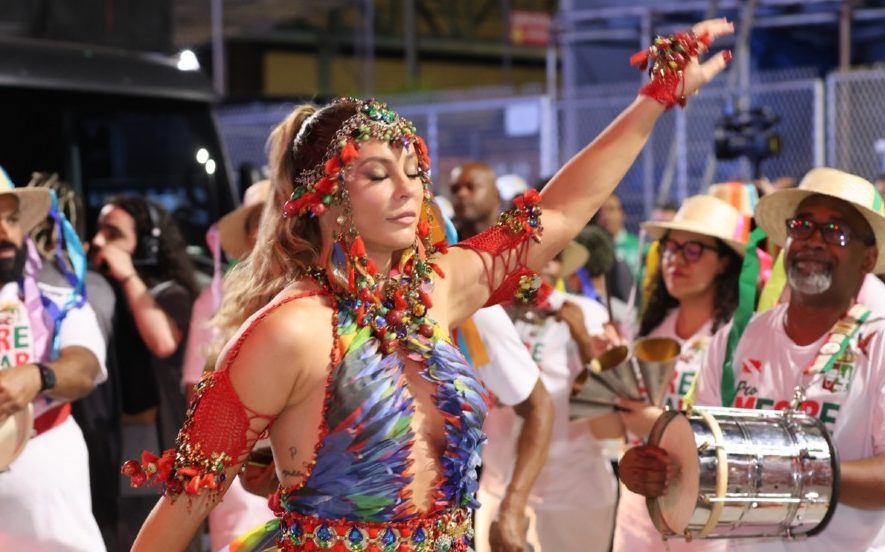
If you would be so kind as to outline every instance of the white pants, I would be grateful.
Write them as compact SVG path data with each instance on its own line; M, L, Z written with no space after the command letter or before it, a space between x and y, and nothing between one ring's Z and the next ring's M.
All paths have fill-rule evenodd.
M105 547L96 522L92 514L87 448L81 430L71 416L62 424L30 440L20 457L10 466L8 471L0 473L0 550L38 552L104 552Z
M541 504L534 504L530 501L525 513L529 521L527 535L527 549L536 552L608 552L610 543L612 527L614 520L614 505L610 503L603 506L588 504L575 505L571 507L561 502L549 507ZM489 528L497 516L501 501L497 495L485 492L481 488L476 495L482 506L475 511L475 552L492 552L489 543Z

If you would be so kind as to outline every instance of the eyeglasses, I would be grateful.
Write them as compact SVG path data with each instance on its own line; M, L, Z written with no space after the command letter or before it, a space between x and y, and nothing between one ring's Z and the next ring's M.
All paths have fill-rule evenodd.
M819 230L822 238L825 243L842 247L847 246L852 237L851 228L838 222L818 223L805 218L791 218L786 221L786 227L788 236L794 239L803 240L809 240L815 232Z
M718 253L718 248L698 241L690 241L680 244L673 240L668 238L664 238L660 242L661 249L663 253L674 256L680 251L686 262L693 263L698 261L702 256L705 250L710 250Z

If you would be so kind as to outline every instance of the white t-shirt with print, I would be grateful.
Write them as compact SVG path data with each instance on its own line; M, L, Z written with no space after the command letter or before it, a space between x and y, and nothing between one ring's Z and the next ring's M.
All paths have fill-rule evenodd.
M846 353L852 360L837 363L827 375L805 376L802 371L816 358L829 332L811 345L799 346L788 337L783 327L787 306L783 304L752 317L735 351L733 367L738 392L731 406L743 408L770 409L786 408L797 386L806 385L806 400L802 406L805 411L821 420L830 432L841 461L857 460L885 453L885 318L874 312L853 339ZM838 503L832 521L819 536L793 541L750 539L729 541L729 550L779 551L794 550L829 552L837 550L854 551L868 550L880 528L885 524L885 510L861 510ZM729 327L725 327L714 337L700 373L696 398L696 405L722 406L720 383Z
M650 332L648 337L676 339L681 345L681 352L672 378L665 395L663 407L675 410L683 410L683 398L688 392L691 386L713 336L711 331L713 320L711 319L704 323L693 335L686 339L682 339L677 335L676 325L680 309L676 308L671 311L658 327Z
M632 492L622 486L621 495L618 506L614 547L615 552L665 550L679 551L684 550L722 550L726 547L722 541L698 541L687 543L683 539L674 538L665 544L660 533L654 526L649 516L645 497ZM679 313L679 308L672 310L660 324L648 334L648 337L669 338L679 341L681 345L681 352L662 404L670 409L679 410L683 408L683 398L690 388L712 339L712 318L704 324L690 337L682 340L676 333L676 325Z
M12 282L4 285L0 290L0 369L18 365L49 360L44 358L37 359L33 350L33 332L26 308L20 296L18 283ZM71 346L82 346L94 354L99 364L99 370L95 378L95 385L107 380L107 370L105 365L106 345L93 310L87 302L82 307L70 309L60 327L59 336L61 349ZM70 288L53 286L42 283L37 284L43 295L61 307L70 295ZM64 402L41 393L33 402L35 417Z
M567 324L549 316L540 324L514 321L517 331L540 369L540 376L554 404L554 423L548 460L531 490L529 507L566 508L590 502L598 506L615 503L615 483L608 460L604 456L599 442L593 437L585 420L570 422L568 401L572 383L583 368L579 353L571 337ZM483 490L500 498L504 495L514 467L517 440L523 423L511 408L497 407L491 410L484 425L489 440L483 449L483 471L480 485ZM600 334L607 319L607 311L596 302L581 296L554 292L549 299L555 310L565 299L576 304L582 309L587 330L591 334Z
M489 359L489 363L477 367L478 374L485 385L496 397L501 404L510 406L519 404L528 398L534 388L539 377L539 369L522 344L520 337L505 310L497 305L491 307L480 309L472 317Z

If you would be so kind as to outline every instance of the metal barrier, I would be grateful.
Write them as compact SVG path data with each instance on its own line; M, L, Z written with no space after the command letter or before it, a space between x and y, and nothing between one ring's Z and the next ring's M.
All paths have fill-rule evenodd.
M656 203L666 200L680 201L688 196L703 192L709 184L750 177L752 172L744 161L716 161L713 155L713 140L716 121L721 117L726 96L740 91L726 91L721 84L713 83L702 90L699 96L690 98L687 110L674 109L664 115L658 123L648 145L625 177L616 192L623 202L628 226L633 229L648 216ZM809 71L794 70L784 73L774 73L758 76L745 95L749 106L768 106L781 117L777 128L783 138L783 150L780 155L763 162L763 172L772 178L783 176L799 177L812 167L824 164L824 88L821 79L807 78ZM577 97L564 99L558 104L561 132L560 164L572 156L604 129L635 97L638 86L621 84L579 88Z
M515 174L531 185L541 178L550 176L557 168L556 124L553 104L547 96L498 97L431 103L392 103L393 107L413 121L427 142L433 161L434 179L437 193L446 194L450 171L463 162L480 160L490 165L498 175ZM294 106L290 103L221 106L217 111L219 125L230 154L231 166L236 168L245 162L260 167L266 164L265 145L270 130L287 115Z
M427 140L433 158L437 193L447 193L450 169L468 160L481 160L491 165L499 175L516 173L530 184L555 172L558 167L605 128L636 96L635 83L580 88L578 96L554 102L546 95L453 98L451 93L441 100L397 98L392 105L414 121ZM751 106L770 106L781 118L778 129L783 138L783 153L763 163L765 175L798 177L814 166L828 164L873 179L884 170L880 156L885 154L885 113L880 98L885 97L885 69L832 74L825 83L802 70L757 76L746 95ZM712 162L713 128L721 114L726 92L721 85L713 84L691 99L688 110L675 109L662 116L649 143L618 189L631 228L648 216L659 199L679 200L703 191L709 183L749 177L750 169L739 161ZM217 115L234 169L245 161L260 167L266 164L265 145L269 132L294 107L290 102L219 107ZM661 182L672 182L662 198ZM884 151L877 155L877 145Z
M829 165L871 179L885 172L885 110L883 102L885 95L885 69L861 70L844 73L832 73L827 79L828 116L827 121L827 160Z

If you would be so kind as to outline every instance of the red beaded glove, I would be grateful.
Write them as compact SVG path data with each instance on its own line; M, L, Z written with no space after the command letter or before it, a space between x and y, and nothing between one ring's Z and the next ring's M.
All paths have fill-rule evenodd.
M630 63L649 73L650 81L640 89L640 94L648 96L665 105L668 109L676 105L685 106L683 71L693 59L705 51L713 40L708 33L698 37L691 31L677 33L669 37L657 37L648 50L639 52L630 57Z

